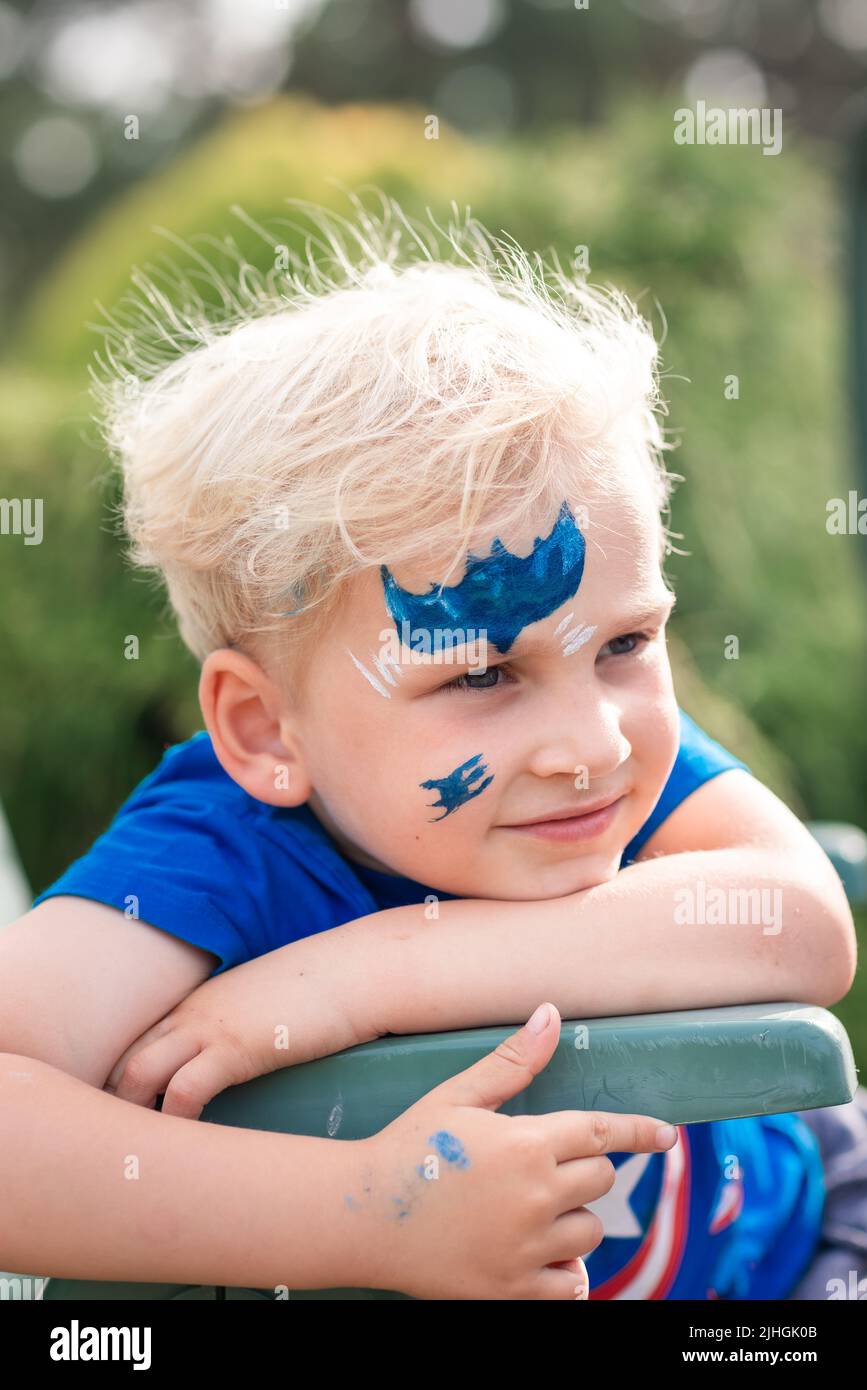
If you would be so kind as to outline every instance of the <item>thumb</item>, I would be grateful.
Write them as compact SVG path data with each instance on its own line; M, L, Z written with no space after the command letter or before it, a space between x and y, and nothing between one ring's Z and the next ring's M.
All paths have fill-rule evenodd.
M493 1110L526 1088L537 1074L548 1064L559 1040L561 1020L558 1010L549 1002L539 1007L524 1026L502 1041L495 1050L465 1070L436 1088L437 1098L453 1104L474 1106Z

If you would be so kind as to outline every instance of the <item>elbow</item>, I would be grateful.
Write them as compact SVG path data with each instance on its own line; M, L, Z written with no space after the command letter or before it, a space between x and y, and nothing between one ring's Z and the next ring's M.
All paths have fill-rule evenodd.
M798 998L821 1007L830 1007L845 997L853 985L857 968L857 941L852 913L839 877L829 864L826 869L804 875L802 870L790 889L793 906L787 916L792 933L792 949L790 956Z
M819 983L814 983L802 991L805 1001L829 1009L846 997L853 985L857 966L855 950L843 960L827 962Z
M839 1002L848 994L854 983L857 967L857 947L853 923L850 914L850 931L846 942L833 962L829 962L827 976L824 983L824 997L819 1002L824 1007L830 1007Z

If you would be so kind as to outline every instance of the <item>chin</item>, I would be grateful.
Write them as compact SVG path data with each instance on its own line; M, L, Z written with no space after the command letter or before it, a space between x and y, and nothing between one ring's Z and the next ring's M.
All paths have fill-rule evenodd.
M575 892L600 885L615 878L619 872L622 850L618 849L612 854L602 854L591 856L575 865L569 865L574 886L565 890L567 892Z
M497 895L517 900L543 900L564 897L608 882L615 878L619 871L622 849L611 852L601 852L553 865L542 871L537 867L521 878L520 889Z
M533 864L516 864L513 856L504 863L501 857L487 861L481 855L463 872L456 872L453 861L442 864L402 867L398 870L391 869L430 886L432 892L447 892L459 898L524 902L561 898L615 879L619 871L623 847L618 845L545 865Z

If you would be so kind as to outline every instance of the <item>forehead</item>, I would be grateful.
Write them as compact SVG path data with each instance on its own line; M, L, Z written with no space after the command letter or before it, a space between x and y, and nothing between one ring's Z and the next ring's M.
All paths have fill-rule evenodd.
M396 622L404 616L417 626L451 621L456 625L493 627L504 635L495 645L505 651L518 630L559 610L566 604L592 610L594 622L604 621L608 613L621 612L634 601L651 603L665 593L661 573L663 532L649 480L638 479L634 488L586 491L563 500L558 509L543 511L507 530L480 527L474 534L467 551L455 557L454 550L367 572L354 581L358 617L368 614Z
M489 574L498 568L495 553L500 545L517 558L539 554L540 564L513 567L510 577L530 581L552 556L550 552L560 541L571 552L569 526L561 523L564 503L578 530L584 547L583 585L600 564L621 569L659 565L662 553L663 534L649 469L620 467L600 484L587 483L546 504L539 503L518 522L504 528L494 523L477 527L465 552L455 557L454 548L430 553L390 570L403 588L419 592L434 584L459 585L470 561L492 557L487 567ZM562 556L567 569L575 553Z

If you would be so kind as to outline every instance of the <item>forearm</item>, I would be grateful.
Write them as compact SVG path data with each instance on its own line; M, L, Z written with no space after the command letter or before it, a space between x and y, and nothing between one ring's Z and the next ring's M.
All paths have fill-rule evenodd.
M371 1007L387 1032L408 1033L505 1023L522 1018L541 999L551 999L567 1019L789 999L828 1004L846 991L839 904L827 905L825 881L815 883L786 857L742 848L670 855L631 866L606 883L560 899L523 903L486 900L440 902L438 921L427 921L421 908L401 908L364 920L370 959L367 987L375 993ZM402 959L401 983L387 1002L377 991L377 960ZM727 916L720 922L711 906L723 891Z
M0 1056L0 1267L8 1270L88 1279L301 1288L368 1285L376 1274L365 1265L367 1244L352 1227L343 1194L356 1189L368 1155L364 1141L342 1141L267 1133L175 1118L119 1100L42 1062L3 1052Z

